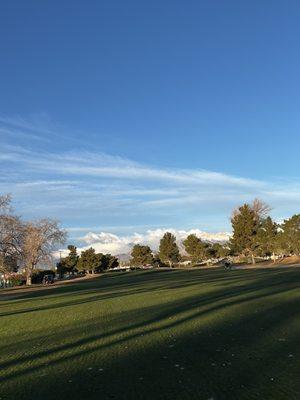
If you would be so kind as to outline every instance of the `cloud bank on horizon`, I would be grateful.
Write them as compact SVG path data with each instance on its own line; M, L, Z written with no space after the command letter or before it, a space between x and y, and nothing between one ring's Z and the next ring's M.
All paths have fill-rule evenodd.
M148 245L154 251L158 251L160 240L165 232L170 232L175 235L179 244L190 234L194 234L205 241L216 242L226 242L230 237L230 233L226 232L210 233L204 232L197 229L192 229L188 231L170 228L168 229L162 229L148 230L143 234L136 233L129 235L120 236L106 232L94 233L96 232L89 232L78 240L83 245L78 247L78 251L86 250L87 248L92 247L98 252L105 253L109 253L114 255L129 254L133 246L137 244ZM67 251L65 251L66 255Z
M170 226L179 237L195 230L203 235L203 231L214 232L220 231L225 232L230 231L230 216L232 208L241 203L258 197L269 203L273 208L273 216L278 219L297 212L300 199L300 179L296 178L288 180L271 178L263 180L237 176L221 172L209 171L201 168L183 169L149 165L126 158L89 148L87 139L76 143L57 131L57 127L38 122L34 124L21 118L8 118L0 117L0 165L1 169L0 182L0 193L10 192L13 196L16 210L26 218L36 218L46 216L59 219L70 232L70 242L83 243L97 245L100 250L115 253L126 252L131 243L145 243L157 247L157 238L163 232L162 227ZM82 232L92 232L84 236ZM144 232L139 235L133 232Z

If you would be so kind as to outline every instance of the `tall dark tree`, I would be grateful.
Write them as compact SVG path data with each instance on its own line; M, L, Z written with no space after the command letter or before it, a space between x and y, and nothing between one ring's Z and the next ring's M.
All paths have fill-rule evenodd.
M75 272L79 257L77 253L77 249L75 246L71 245L68 246L69 253L67 257L65 257L65 267L68 272Z
M291 254L300 255L300 214L297 214L284 221L280 227L282 231L281 234L281 243L284 250L288 255Z
M257 245L256 253L261 256L270 256L276 251L277 241L277 233L278 228L276 223L271 220L273 219L269 216L262 221L258 230L256 239Z
M149 246L145 246L137 244L133 247L131 254L131 265L139 266L143 265L152 264L154 260L154 258L151 250Z
M233 234L230 241L231 247L235 253L244 255L245 256L251 256L252 260L252 263L255 263L255 252L257 248L257 242L256 238L258 230L260 225L260 221L256 213L249 204L245 204L237 209L234 213L231 220L233 232Z
M170 232L166 232L163 237L160 241L159 252L159 257L161 261L167 264L171 267L175 264L179 262L180 258L180 255L178 247L176 241L176 237L172 234Z

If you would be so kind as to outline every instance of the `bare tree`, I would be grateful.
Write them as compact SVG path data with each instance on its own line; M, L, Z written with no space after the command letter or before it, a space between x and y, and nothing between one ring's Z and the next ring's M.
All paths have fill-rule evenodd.
M0 198L0 272L4 274L11 272L16 269L21 258L21 252L23 237L23 224L20 218L10 213L12 209L10 205L11 199L10 195L2 195Z
M266 203L263 201L257 198L255 198L249 206L254 212L256 217L257 221L261 221L267 217L272 208ZM232 212L231 217L231 222L240 212L240 206L235 208Z
M252 203L251 206L252 209L257 217L258 220L260 221L266 218L271 210L271 208L268 204L257 198L255 198Z
M1 214L10 210L11 208L10 204L11 202L11 196L10 194L6 194L4 195L0 195L0 212Z
M66 237L66 232L59 228L58 222L50 219L43 219L35 222L29 222L25 225L24 232L24 241L22 250L24 263L26 274L26 282L29 286L31 283L31 278L33 270L39 265L43 264L46 265L52 262L52 254L58 244L64 244Z

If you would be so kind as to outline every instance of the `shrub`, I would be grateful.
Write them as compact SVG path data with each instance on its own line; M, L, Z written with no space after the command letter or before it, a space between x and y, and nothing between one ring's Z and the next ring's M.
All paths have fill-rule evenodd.
M35 270L32 275L32 283L35 284L39 284L43 282L43 279L45 275L53 275L54 278L55 276L55 272L52 270Z

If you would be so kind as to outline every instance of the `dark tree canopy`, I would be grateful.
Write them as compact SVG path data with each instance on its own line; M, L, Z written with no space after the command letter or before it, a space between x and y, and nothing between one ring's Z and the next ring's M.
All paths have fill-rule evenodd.
M110 268L114 268L118 267L119 263L117 257L113 256L109 254L96 253L94 248L89 248L89 249L82 251L77 263L77 269L81 271L85 271L89 273L94 273L103 271Z
M91 248L88 249L81 252L80 258L78 260L77 266L78 270L90 272L88 273L95 273L100 267L100 257L103 255L96 254L95 249L91 247Z
M151 264L153 264L154 258L151 250L149 246L145 246L137 244L133 247L131 254L131 264L137 266Z
M77 253L77 249L75 246L71 245L68 246L69 254L65 259L65 263L66 269L70 272L74 271L76 268L78 261L79 257Z
M247 256L251 255L254 261L254 253L257 246L256 240L256 236L258 231L260 222L255 212L250 205L244 204L243 206L239 207L237 212L235 212L231 219L233 231L233 234L231 240L231 246L234 252L240 254Z
M204 242L194 234L190 234L184 241L183 243L186 251L191 257L194 262L200 262L209 256L209 247L210 247L208 243Z
M104 270L110 268L116 268L120 265L119 264L118 258L110 254L103 254L101 260L101 268L99 269Z
M180 255L178 247L176 241L176 237L172 234L170 232L166 232L160 242L159 251L159 256L162 262L163 262L172 266L177 263L178 263L180 259Z
M213 255L211 256L218 258L222 258L226 257L230 255L230 249L228 245L228 243L223 244L219 243L213 243L211 247L209 249L209 253Z
M262 221L257 233L256 241L257 243L257 247L256 254L260 256L271 256L275 252L277 245L277 228L278 230L277 224L273 222L270 216Z
M300 214L296 214L291 217L283 222L281 226L281 244L283 248L288 255L291 254L300 255Z

